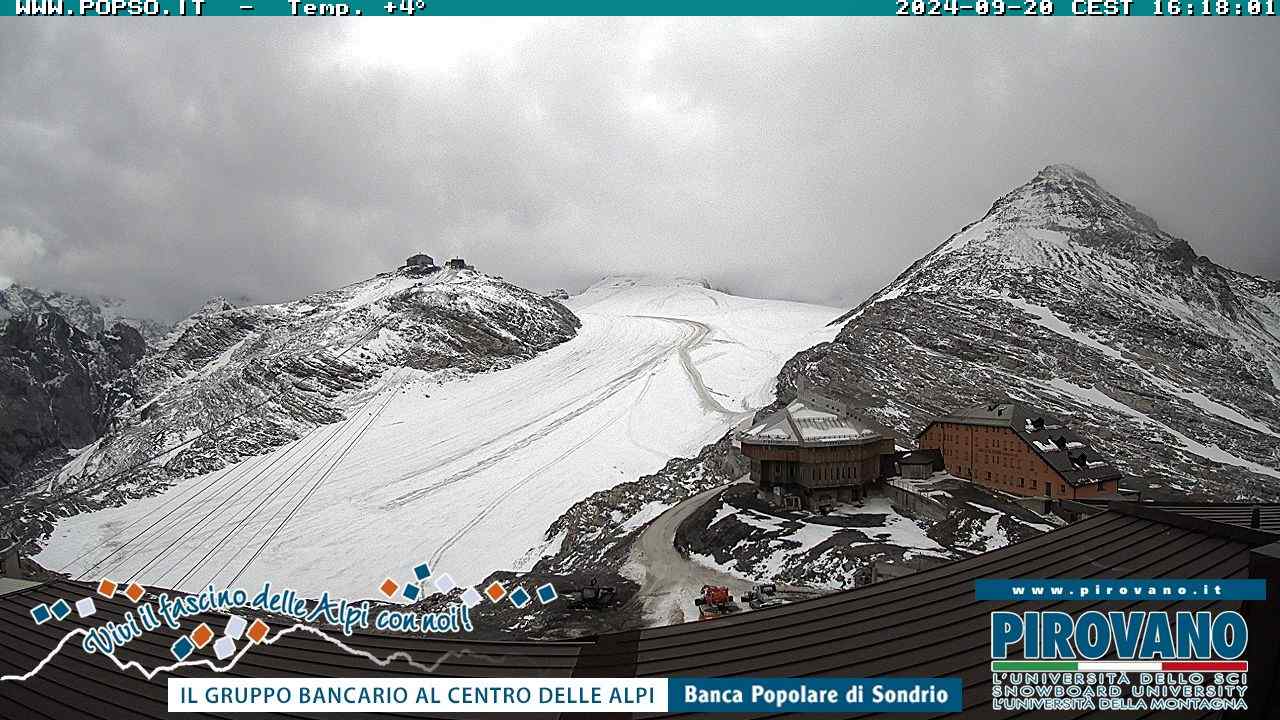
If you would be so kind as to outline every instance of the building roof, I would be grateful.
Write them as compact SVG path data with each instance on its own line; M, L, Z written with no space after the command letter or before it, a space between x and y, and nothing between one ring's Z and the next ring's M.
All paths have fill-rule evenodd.
M904 453L898 460L898 464L905 464L909 465L914 464L922 465L926 464L933 465L937 464L941 458L941 453L935 449L919 449Z
M922 436L935 422L1011 429L1023 440L1053 469L1071 486L1080 486L1122 478L1121 473L1082 436L1070 429L1061 420L1023 403L1006 402L980 404L934 418L916 437Z
M1263 531L1280 534L1280 503L1228 504L1197 502L1173 502L1156 500L1136 502L1132 504L1138 508L1145 508L1157 512L1171 513L1227 525L1259 529ZM1100 505L1100 510L1109 507L1109 503L1099 503L1101 496L1083 499L1078 501L1090 505ZM1134 512L1144 512L1140 509Z
M739 434L739 440L750 444L771 445L818 446L861 444L892 438L892 434L884 428L859 415L854 407L842 401L802 388L795 400Z
M915 574L780 607L732 615L722 619L606 635L579 642L493 642L395 637L361 634L342 640L353 649L383 658L401 652L420 665L440 664L435 672L444 677L653 677L689 675L961 677L966 718L1010 717L990 710L989 612L1014 604L974 600L974 580L981 578L1039 577L1088 578L1248 578L1252 548L1276 549L1280 534L1212 520L1231 506L1213 506L1176 512L1134 503L1114 503L1106 512L1017 544ZM39 673L24 682L0 682L0 706L19 708L21 717L160 718L166 714L166 673L149 682L136 671L121 672L99 655L86 655L74 641L62 647ZM35 626L27 612L35 604L65 597L69 602L91 591L84 583L57 581L0 596L0 674L26 673L52 652L69 629L118 618L129 602L102 600L94 623L75 619ZM422 674L403 659L382 666L304 631L252 648L227 676L387 677ZM167 629L133 641L119 653L121 661L137 660L150 668L173 662L168 648L177 635ZM1132 602L1046 601L1016 604L1019 609L1132 609ZM1142 601L1142 609L1237 609L1240 602L1176 602ZM1252 642L1245 658L1264 667L1278 644ZM172 674L184 677L211 677L211 668L182 666ZM191 623L205 621L220 632L224 620L204 614ZM1275 606L1251 604L1247 611L1275 613ZM1101 712L1072 717L1115 717L1115 713ZM1156 712L1125 717L1160 717Z

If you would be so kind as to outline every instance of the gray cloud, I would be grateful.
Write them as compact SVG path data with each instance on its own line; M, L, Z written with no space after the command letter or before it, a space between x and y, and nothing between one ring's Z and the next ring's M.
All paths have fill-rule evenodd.
M175 319L215 293L277 301L391 268L412 250L465 255L482 268L536 288L581 287L606 273L647 271L699 275L743 293L852 305L1049 162L1075 163L1218 261L1259 275L1280 276L1274 203L1280 180L1280 85L1274 80L1280 49L1266 23L1163 20L917 23L870 19L426 20L397 24L366 20L340 24L213 20L199 24L7 23L0 30L0 189L0 275L42 286L125 296L155 315Z

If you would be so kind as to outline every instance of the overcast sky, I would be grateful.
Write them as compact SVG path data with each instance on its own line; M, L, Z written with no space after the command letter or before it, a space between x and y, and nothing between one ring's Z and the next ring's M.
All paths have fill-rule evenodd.
M853 305L1048 163L1075 164L1217 261L1253 273L1280 278L1280 80L1280 47L1272 20L1152 19L1143 20L695 19L247 21L209 19L199 22L4 22L0 29L0 276L43 287L123 296L152 316L175 320L214 294L273 302L356 280L397 265L412 251L464 256L480 268L537 289L580 289L605 273L645 271L699 275L738 293Z

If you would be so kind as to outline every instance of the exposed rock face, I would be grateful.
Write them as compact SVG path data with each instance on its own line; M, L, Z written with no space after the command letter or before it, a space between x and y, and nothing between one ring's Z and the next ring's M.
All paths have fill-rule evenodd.
M131 370L131 394L115 406L109 432L58 472L50 487L57 496L74 491L71 510L114 504L155 492L175 479L207 473L294 440L315 426L341 421L383 374L402 366L462 374L508 367L574 336L581 323L561 304L483 274L464 269L422 274L398 271L289 303L242 307L217 297L175 327L162 344ZM95 483L125 469L130 470L111 482ZM38 538L49 527L42 525L29 535ZM37 495L23 501L41 503Z
M1280 283L1227 269L1195 253L1189 244L1160 230L1155 221L1102 189L1092 178L1070 167L1049 166L1028 183L998 200L984 218L958 232L849 314L838 338L793 357L779 377L779 397L792 397L797 376L859 396L871 414L899 431L908 442L931 416L970 403L1007 397L1028 402L1065 418L1129 476L1124 483L1155 497L1197 497L1230 500L1280 496Z
M91 298L58 291L42 291L23 286L15 283L0 291L0 322L12 316L22 316L41 313L58 313L67 319L70 324L93 337L117 323L123 323L139 331L149 344L157 344L170 329L170 325L159 321L131 314L125 302L117 298L102 296Z
M65 459L65 451L90 444L107 428L116 409L131 398L132 384L128 371L144 356L146 345L140 333L132 327L119 323L94 336L74 326L66 317L53 311L9 316L0 333L0 445L0 491L20 488L52 463Z

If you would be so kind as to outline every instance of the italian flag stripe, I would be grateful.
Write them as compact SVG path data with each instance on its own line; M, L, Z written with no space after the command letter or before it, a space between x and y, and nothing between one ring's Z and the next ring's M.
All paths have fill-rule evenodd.
M994 672L1023 672L1046 671L1081 672L1171 672L1175 671L1196 672L1248 672L1248 661L993 661L990 668Z

